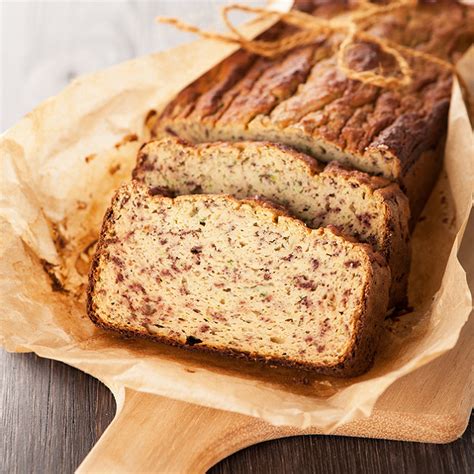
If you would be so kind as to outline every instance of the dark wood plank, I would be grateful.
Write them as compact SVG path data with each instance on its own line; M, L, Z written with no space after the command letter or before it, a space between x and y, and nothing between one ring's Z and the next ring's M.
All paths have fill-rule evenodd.
M470 426L461 439L448 445L439 445L329 436L309 436L289 438L262 443L243 450L229 457L210 470L208 474L273 473L279 472L292 473L316 473L327 474L338 473L391 474L412 473L416 474L427 473L466 474L472 472L472 418Z
M0 454L0 473L72 473L89 451L113 418L115 407L114 399L106 387L93 378L77 370L58 362L41 359L31 354L9 354L2 351L0 355L1 365L1 401L0 422L3 433ZM262 443L239 452L224 460L210 470L210 474L231 473L362 473L433 473L466 474L472 472L472 418L470 426L461 439L448 445L435 445L325 436L310 436L289 438Z
M0 424L3 429L3 447L0 451L0 473L28 473L32 472L63 473L73 472L87 454L113 418L115 411L115 402L109 390L97 380L62 363L40 358L32 354L9 354L3 351L0 354L1 366L1 407Z

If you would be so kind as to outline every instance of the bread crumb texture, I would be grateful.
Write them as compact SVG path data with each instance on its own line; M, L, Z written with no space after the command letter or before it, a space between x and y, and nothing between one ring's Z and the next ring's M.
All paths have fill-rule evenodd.
M135 179L144 183L157 193L170 192L176 195L195 194L230 194L240 199L252 196L259 196L283 207L311 228L333 225L343 233L359 241L368 243L386 258L392 272L391 305L405 304L410 260L409 204L407 198L397 185L385 179L354 170L349 170L336 163L324 165L315 159L284 146L265 142L226 142L193 145L174 138L150 141L140 152L134 172Z
M347 376L365 370L372 360L379 327L387 307L390 273L383 259L366 245L351 242L329 229L311 230L295 219L267 204L220 195L198 195L173 198L150 194L146 186L131 182L118 191L105 218L97 253L91 270L88 311L92 320L101 326L178 345L240 355L255 359L272 360L283 364L337 372Z

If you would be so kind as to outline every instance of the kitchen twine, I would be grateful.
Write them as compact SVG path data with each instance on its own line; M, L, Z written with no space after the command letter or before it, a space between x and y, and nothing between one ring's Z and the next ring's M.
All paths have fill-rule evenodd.
M401 9L412 8L416 6L418 0L397 0L385 5L376 5L367 0L359 0L358 4L359 8L342 19L324 19L296 10L291 10L285 13L241 4L232 4L222 8L221 15L224 22L231 34L223 34L205 31L198 27L181 21L176 18L162 17L156 17L157 22L171 25L182 31L194 33L204 38L238 45L248 51L261 56L272 58L300 46L312 44L318 36L342 32L345 36L337 51L337 66L348 78L358 80L364 83L385 88L397 88L409 85L412 81L413 75L412 69L403 55L424 59L456 74L455 68L452 64L433 55L409 48L384 38L380 38L363 31L377 20L378 16ZM273 41L249 40L230 22L229 15L230 11L238 11L259 14L263 17L277 16L278 21L297 27L300 31ZM346 55L348 49L358 41L362 41L378 45L381 50L394 58L400 73L399 77L392 76L388 77L374 72L374 70L356 71L347 64Z

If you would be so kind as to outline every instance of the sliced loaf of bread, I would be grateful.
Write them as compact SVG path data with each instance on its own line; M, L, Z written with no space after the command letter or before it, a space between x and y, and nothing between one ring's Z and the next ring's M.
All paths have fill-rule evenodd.
M105 217L97 250L91 269L88 296L88 315L97 325L128 335L142 336L178 346L195 348L343 376L352 376L365 372L372 362L380 328L387 309L390 273L383 257L373 252L370 246L350 241L329 228L312 229L267 203L254 200L240 200L224 195L196 195L173 198L150 194L146 186L132 182L118 190Z
M368 175L362 172L350 171L335 163L324 166L315 159L284 146L263 142L223 142L193 145L174 138L150 141L140 151L134 173L135 179L161 192L166 189L177 195L190 194L230 194L238 198L245 198L257 195L283 206L293 215L312 228L333 225L343 233L363 242L368 243L385 257L391 269L392 278L390 306L402 306L406 303L407 287L410 259L409 209L408 200L398 186L385 179Z
M149 124L155 137L173 134L192 142L266 140L286 144L326 162L336 161L362 171L382 176L399 183L410 200L412 219L416 221L433 187L442 163L443 139L446 133L453 72L430 61L404 54L412 70L412 81L408 86L396 89L385 89L350 79L337 67L337 51L344 36L337 33L316 37L315 43L297 48L271 59L240 50L214 67L179 93L160 114L153 117ZM474 9L455 2L417 2L409 8L400 8L377 16L377 21L367 29L372 34L411 48L449 60L455 61L471 44ZM346 59L348 66L357 71L372 71L387 76L397 76L398 70L392 56L385 54L377 44L358 41L347 50ZM323 2L332 10L325 13L347 15L347 1L334 10L335 2ZM305 2L305 11L311 12L311 2ZM277 35L285 36L289 33L283 28ZM318 8L315 15L325 14Z

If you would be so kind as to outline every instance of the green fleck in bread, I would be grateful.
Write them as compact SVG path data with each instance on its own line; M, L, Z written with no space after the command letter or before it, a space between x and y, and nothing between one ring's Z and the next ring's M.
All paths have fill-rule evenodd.
M374 177L358 171L350 171L335 163L324 166L315 159L284 146L263 142L218 143L193 145L174 138L151 141L141 149L134 172L134 178L152 188L167 188L174 194L230 194L239 199L257 195L285 207L291 214L305 222L309 227L316 228L331 225L360 241L370 244L385 257L391 269L392 278L390 306L402 306L406 304L407 284L410 262L409 207L407 198L397 185L379 177Z
M97 250L91 270L88 294L88 315L97 325L125 334L142 336L174 345L238 356L342 376L354 376L367 370L372 362L382 321L387 310L390 271L383 258L366 245L350 241L329 228L309 229L299 221L266 203L253 200L240 201L226 195L196 195L171 198L149 193L146 186L131 182L117 192L105 217Z

